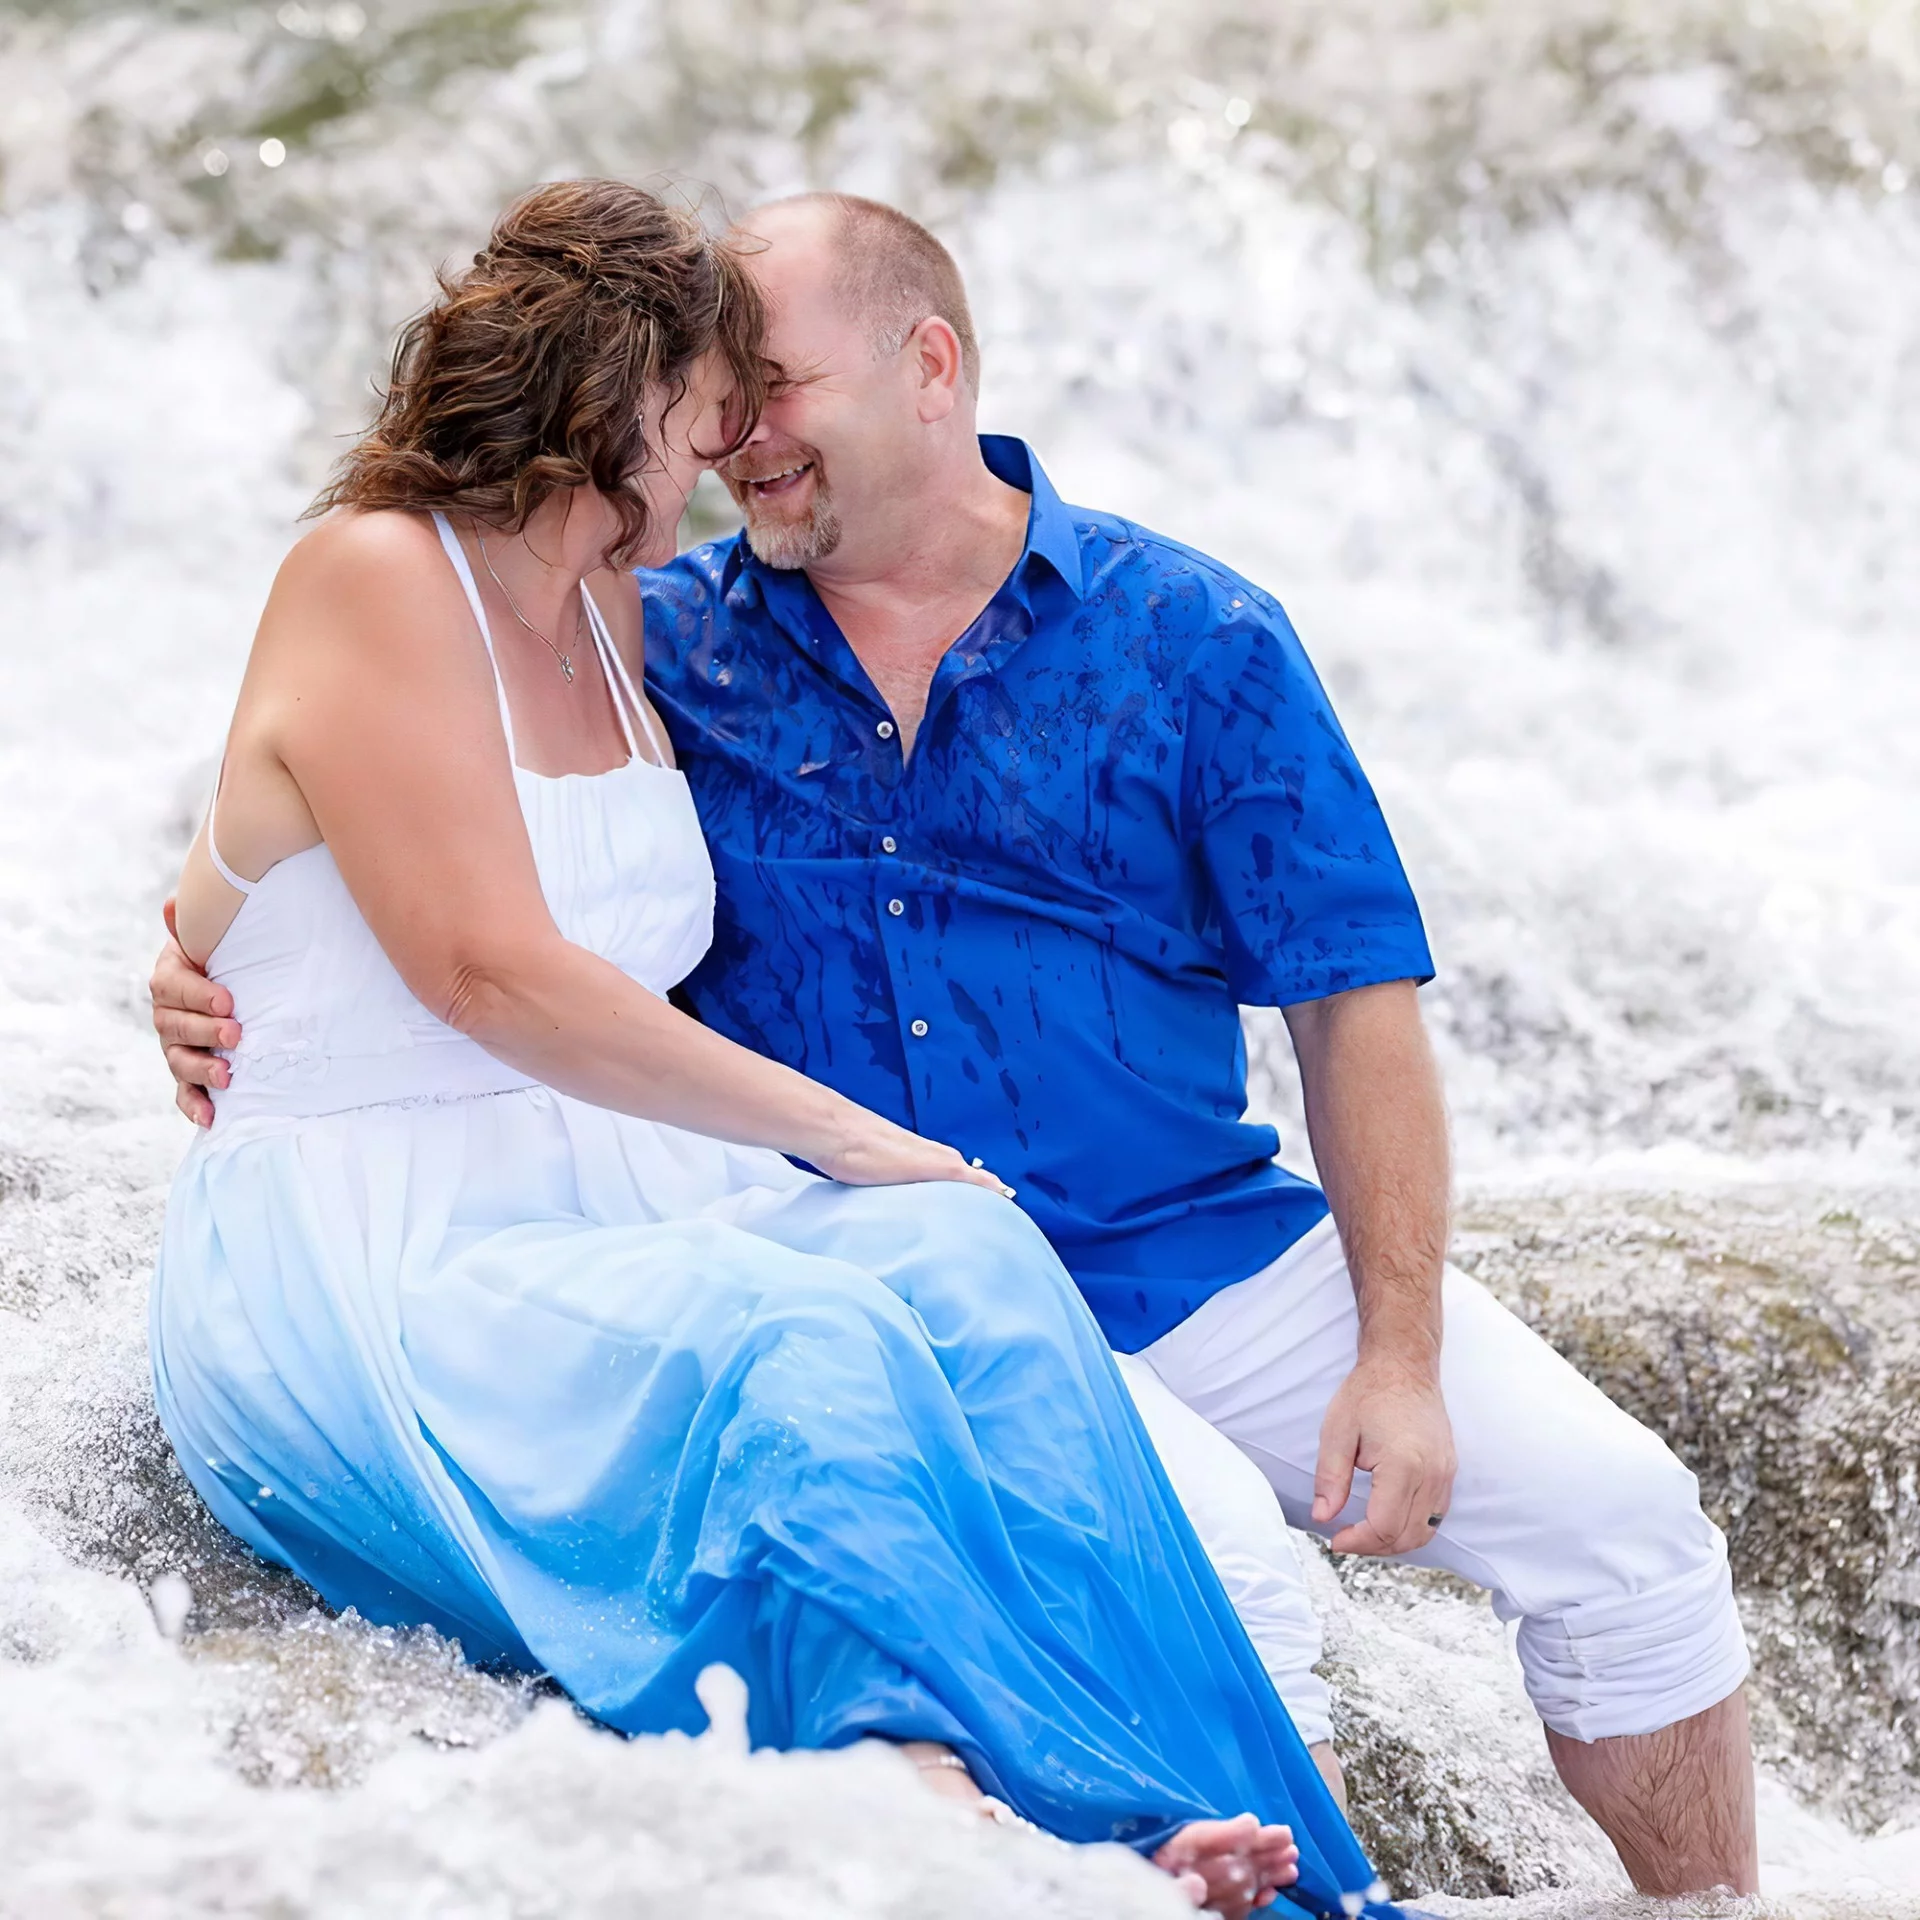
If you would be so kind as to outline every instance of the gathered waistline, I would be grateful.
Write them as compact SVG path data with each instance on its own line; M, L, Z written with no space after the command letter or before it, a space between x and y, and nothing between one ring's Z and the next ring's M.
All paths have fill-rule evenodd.
M221 1123L253 1118L314 1119L362 1109L439 1105L531 1089L542 1084L478 1049L463 1046L434 1048L328 1062L312 1077L250 1079L241 1061L235 1086L213 1092L217 1129ZM440 1059L422 1059L421 1053L441 1054Z

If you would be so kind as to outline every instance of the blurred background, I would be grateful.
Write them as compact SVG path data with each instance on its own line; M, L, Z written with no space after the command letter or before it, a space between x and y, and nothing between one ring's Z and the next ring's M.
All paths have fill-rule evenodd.
M278 7L12 2L0 19L0 1045L0 1312L19 1334L0 1356L0 1507L37 1579L134 1579L191 1564L203 1629L265 1634L302 1615L200 1535L150 1424L137 1317L160 1192L181 1146L140 1004L161 899L199 811L255 613L304 501L367 409L395 327L526 184L587 171L670 184L721 218L766 196L823 185L894 199L936 227L967 269L983 341L986 425L1031 439L1065 496L1121 511L1231 561L1286 603L1383 798L1427 914L1441 973L1427 993L1461 1146L1461 1256L1689 1458L1730 1534L1760 1663L1775 1885L1806 1901L1920 1885L1920 838L1920 8L1908 0L622 0L291 0ZM1456 1676L1426 1739L1383 1684L1351 1721L1370 1839L1412 1882L1465 1898L1609 1884L1509 1707L1497 1628L1462 1596L1385 1588L1353 1570L1326 1589L1378 1671ZM334 1754L314 1681L285 1682L285 1633L223 1654L267 1724ZM1256 1098L1303 1151L1283 1028L1253 1020ZM82 1775L102 1731L76 1693L56 1713ZM1459 1752L1518 1755L1490 1787Z

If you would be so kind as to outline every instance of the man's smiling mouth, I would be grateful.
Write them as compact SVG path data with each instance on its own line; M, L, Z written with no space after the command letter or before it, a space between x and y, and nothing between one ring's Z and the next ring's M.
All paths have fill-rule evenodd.
M812 461L802 461L775 474L745 481L743 485L748 493L757 498L766 499L779 497L796 489L813 468Z

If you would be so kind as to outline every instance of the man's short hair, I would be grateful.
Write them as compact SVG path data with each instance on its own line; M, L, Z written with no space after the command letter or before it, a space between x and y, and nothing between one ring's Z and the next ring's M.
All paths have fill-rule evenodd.
M836 216L834 241L841 257L836 292L848 312L866 324L877 356L896 354L919 323L936 316L952 327L961 348L963 372L970 391L979 392L979 350L961 272L949 251L931 231L902 211L884 203L851 194L820 192L795 196L782 205L819 204Z

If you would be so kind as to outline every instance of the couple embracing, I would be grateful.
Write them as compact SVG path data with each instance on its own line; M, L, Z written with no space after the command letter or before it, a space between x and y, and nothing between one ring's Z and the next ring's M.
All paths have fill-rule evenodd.
M704 1726L694 1681L716 1661L743 1675L757 1745L895 1744L934 1790L1073 1841L1128 1843L1229 1917L1282 1896L1316 1914L1391 1911L1347 1825L1316 1630L1282 1516L1348 1550L1449 1569L1493 1591L1562 1775L1649 1892L1755 1882L1743 1648L1723 1547L1680 1463L1445 1260L1448 1168L1443 1110L1414 995L1431 968L1418 914L1380 812L1282 610L1229 569L1112 515L1064 506L1024 444L975 433L978 352L958 271L932 234L877 202L816 194L762 208L722 240L638 188L587 180L537 189L404 333L380 418L346 457L272 588L154 985L156 1021L200 1135L173 1188L152 1304L158 1406L189 1477L224 1525L342 1607L455 1635L471 1656L551 1674L590 1715L629 1733ZM1286 1009L1325 1193L1276 1166L1276 1135L1244 1120L1243 1003ZM673 557L686 495L709 464L736 496L744 533Z

